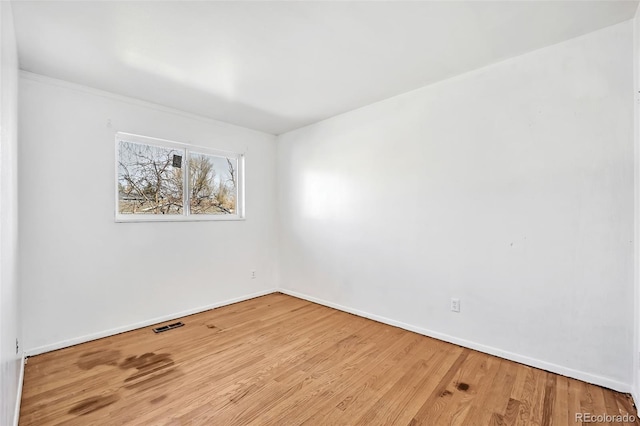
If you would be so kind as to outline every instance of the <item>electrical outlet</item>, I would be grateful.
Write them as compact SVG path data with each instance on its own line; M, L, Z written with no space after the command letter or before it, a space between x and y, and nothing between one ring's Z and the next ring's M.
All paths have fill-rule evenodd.
M251 279L255 279L256 277L256 271L254 270L255 271L251 271Z
M19 342L17 338L16 339L16 354L20 353L19 352Z
M460 311L460 300L457 298L451 298L451 311L459 313Z

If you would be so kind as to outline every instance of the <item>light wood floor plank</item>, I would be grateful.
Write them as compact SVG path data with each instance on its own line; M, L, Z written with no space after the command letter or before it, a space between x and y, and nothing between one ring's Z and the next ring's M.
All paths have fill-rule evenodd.
M616 415L636 412L627 396L595 386L419 335L282 294L277 293L179 319L185 326L157 335L148 327L30 358L26 366L20 418L21 425L287 425L525 425L550 426L573 424L577 412Z

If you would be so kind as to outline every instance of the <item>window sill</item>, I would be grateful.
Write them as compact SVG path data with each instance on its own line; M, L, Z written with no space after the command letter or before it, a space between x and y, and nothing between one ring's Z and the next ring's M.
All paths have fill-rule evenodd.
M194 222L217 221L242 221L246 220L244 217L236 215L195 215L185 216L173 215L175 216L167 215L118 215L114 218L116 223L129 223L152 222Z

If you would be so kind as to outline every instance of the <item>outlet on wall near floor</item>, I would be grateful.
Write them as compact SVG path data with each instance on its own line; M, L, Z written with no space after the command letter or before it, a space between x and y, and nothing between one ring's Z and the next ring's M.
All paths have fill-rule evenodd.
M255 279L256 277L256 271L254 270L255 271L251 271L251 279Z
M456 298L451 298L451 311L459 313L460 311L460 299Z

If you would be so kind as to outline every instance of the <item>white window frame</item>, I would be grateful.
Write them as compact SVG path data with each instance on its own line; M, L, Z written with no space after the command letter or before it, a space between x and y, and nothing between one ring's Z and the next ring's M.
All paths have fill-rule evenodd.
M220 150L157 138L122 132L117 132L115 138L115 222L180 222L203 221L236 221L245 219L244 180L244 154ZM119 148L122 141L173 149L183 150L184 154L182 166L183 172L183 214L119 214L119 195L118 191L119 165ZM188 186L189 178L189 155L192 151L195 154L202 154L237 159L237 174L236 181L237 193L235 214L191 214Z

